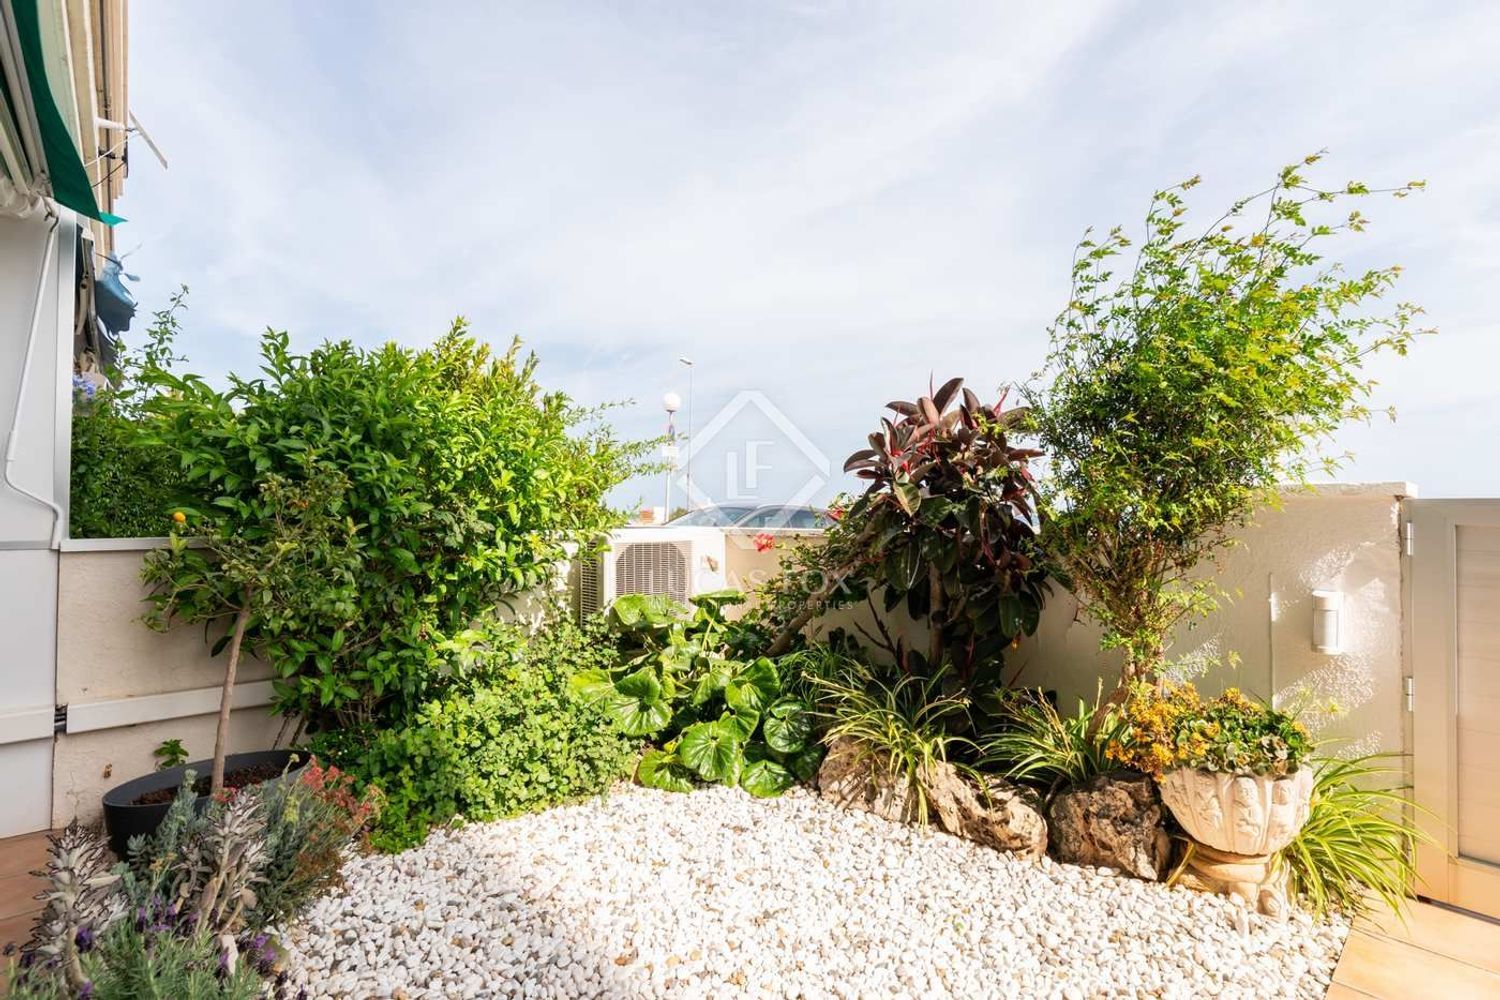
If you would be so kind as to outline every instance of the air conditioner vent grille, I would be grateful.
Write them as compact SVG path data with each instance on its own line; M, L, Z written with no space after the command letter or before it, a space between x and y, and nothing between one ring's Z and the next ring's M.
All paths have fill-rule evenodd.
M627 544L617 550L615 569L616 594L664 594L677 601L685 601L689 598L691 577L688 553L682 544L671 542L636 542Z
M603 587L601 557L597 555L590 555L579 561L577 573L577 615L581 621L602 611L603 598Z

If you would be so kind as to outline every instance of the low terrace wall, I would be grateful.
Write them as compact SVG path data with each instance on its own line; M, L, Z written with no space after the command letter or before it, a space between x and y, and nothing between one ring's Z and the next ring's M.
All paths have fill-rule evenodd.
M165 543L165 539L70 540L59 558L56 704L66 707L66 727L54 740L52 826L62 826L75 817L88 823L101 818L100 796L110 787L155 768L152 752L166 739L180 739L194 760L212 755L224 665L223 657L213 658L202 627L185 626L166 633L153 632L140 620L147 608L140 572L145 552ZM230 732L230 752L270 747L282 722L270 713L270 668L249 658L240 665Z

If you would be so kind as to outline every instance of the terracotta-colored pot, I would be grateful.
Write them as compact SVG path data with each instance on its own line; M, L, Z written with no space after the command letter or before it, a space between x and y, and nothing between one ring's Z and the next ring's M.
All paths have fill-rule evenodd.
M1250 856L1267 855L1280 850L1294 838L1307 820L1314 781L1313 771L1307 767L1284 777L1236 775L1181 768L1164 774L1160 784L1161 798L1187 833L1196 840L1221 851Z

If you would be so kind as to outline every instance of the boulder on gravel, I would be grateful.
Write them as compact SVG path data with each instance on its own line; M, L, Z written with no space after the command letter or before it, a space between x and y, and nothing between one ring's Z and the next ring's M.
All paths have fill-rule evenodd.
M821 796L843 807L863 810L893 822L916 823L919 814L917 801L903 776L891 773L882 755L850 738L840 738L831 743L816 776L816 785Z
M951 834L984 846L1030 858L1039 858L1045 853L1048 840L1047 825L1033 793L996 777L971 778L949 764L938 764L925 782L930 812L934 814L940 827Z
M1098 776L1055 797L1050 810L1051 844L1054 857L1063 862L1115 869L1141 879L1158 881L1166 875L1170 858L1170 840L1164 825L1165 813L1155 781L1148 776L1122 773Z
M922 779L929 821L946 832L982 845L1035 858L1046 852L1047 824L1029 792L994 777L981 786L951 765L939 762ZM851 739L838 739L832 743L816 777L820 795L847 808L861 809L893 822L916 823L920 815L919 803L902 774L892 774L883 755Z

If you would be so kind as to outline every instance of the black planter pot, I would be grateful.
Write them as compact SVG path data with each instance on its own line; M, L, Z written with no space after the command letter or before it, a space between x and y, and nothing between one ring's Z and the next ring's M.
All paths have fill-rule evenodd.
M170 803L137 804L136 800L143 795L162 789L176 789L182 784L186 771L191 770L200 778L211 774L213 761L209 759L193 762L139 777L112 788L103 797L104 820L111 848L119 858L125 859L130 838L155 832L170 808ZM290 750L266 750L226 755L225 774L243 768L269 764L282 773L268 783L284 780L300 771L311 757L306 752ZM200 811L207 807L209 796L205 795L198 798L196 806Z

